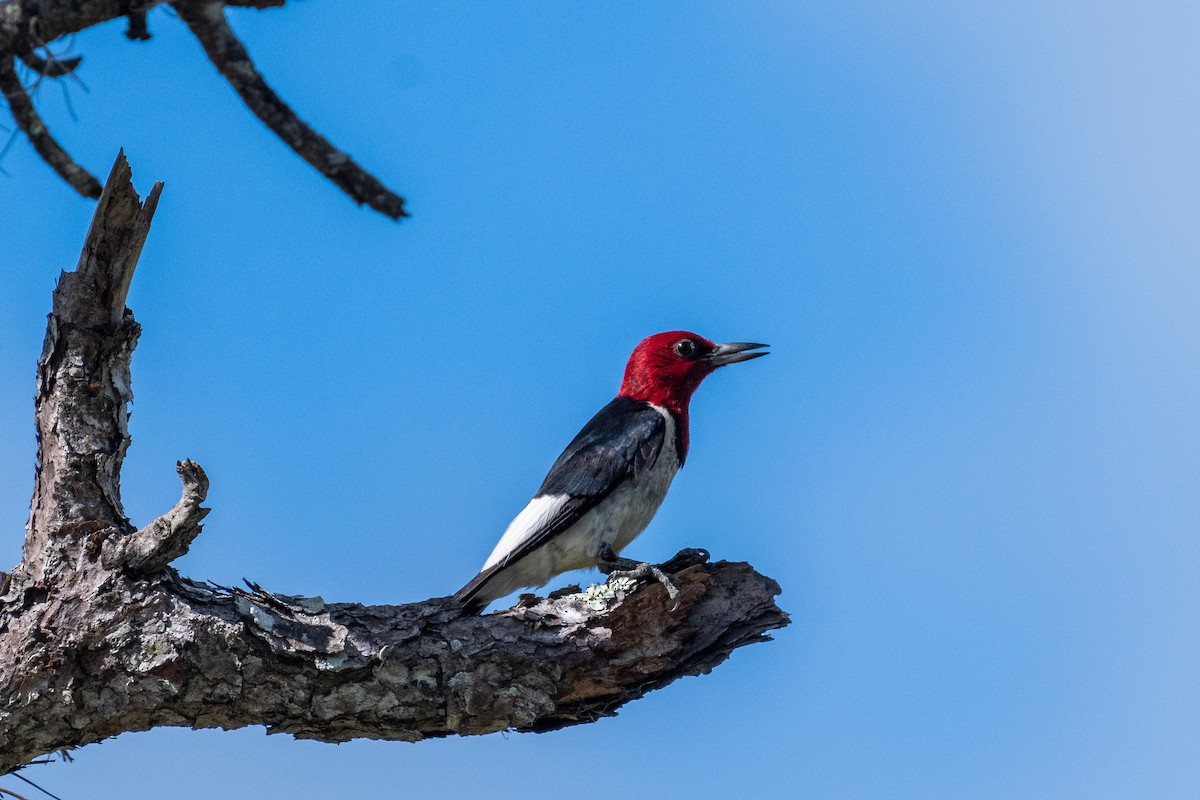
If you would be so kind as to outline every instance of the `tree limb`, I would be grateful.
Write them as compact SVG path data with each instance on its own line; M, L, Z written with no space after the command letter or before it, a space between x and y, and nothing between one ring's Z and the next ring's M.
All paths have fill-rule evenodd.
M697 563L699 551L685 552L673 565L681 592L677 611L660 585L639 587L631 581L544 599L528 595L513 609L481 617L467 616L451 597L403 605L368 606L269 593L251 582L247 591L183 579L169 564L199 534L208 479L193 461L178 464L184 494L174 508L138 531L126 520L120 501L119 471L128 443L129 361L139 330L124 300L162 186L157 183L144 204L133 189L123 153L110 173L76 270L60 278L38 371L37 406L39 461L24 558L0 583L0 775L52 751L159 726L238 728L255 724L299 737L337 743L358 737L404 741L507 730L548 731L611 716L620 706L685 675L706 674L739 646L767 639L767 632L789 623L774 601L779 585L742 563Z
M65 181L80 194L86 197L98 198L102 189L97 179L76 163L56 141L35 109L16 72L13 57L0 55L0 90L4 95L17 126L24 132L37 153Z
M49 642L39 649L58 664L57 670L17 669L0 695L0 774L59 747L84 745L119 733L165 726L232 729L256 724L300 738L339 742L361 737L401 741L512 730L545 732L613 715L618 707L682 676L707 673L741 645L766 639L763 632L786 624L786 616L772 602L779 586L743 564L721 563L690 568L678 576L684 600L676 613L658 585L596 606L577 596L535 601L486 617L464 617L449 597L398 606L327 604L320 598L285 597L194 583L169 572L153 580L123 581L92 603L47 602L62 621L83 626L87 634L70 649Z
M145 15L164 0L6 0L0 3L0 80L17 125L25 132L38 153L59 175L84 196L99 197L100 183L69 157L48 132L13 69L13 58L20 57L43 76L57 78L71 73L78 64L78 58L49 62L39 57L34 50L55 39L122 16L128 19L127 37L138 41L150 38ZM267 84L226 22L224 11L226 6L262 8L282 6L287 0L176 0L171 4L197 38L211 61L234 88L250 110L272 130L280 139L358 204L368 206L396 220L407 216L404 200L304 122Z
M130 167L122 152L117 158L87 234L77 270L60 275L39 363L35 398L38 462L22 567L35 584L52 578L77 563L79 537L131 530L120 500L119 472L129 442L127 405L131 398L129 360L141 330L125 306L125 299L163 184L156 184L143 204L130 183Z
M257 69L244 46L228 25L223 5L217 1L174 0L172 6L199 41L209 59L238 94L250 110L294 151L358 203L367 205L394 219L407 216L402 198L392 192L340 150L306 124L267 84Z
M82 56L77 56L62 58L44 58L31 49L27 52L19 55L20 59L32 70L41 76L49 78L59 78L71 75L83 61Z
M5 0L0 6L0 53L16 53L22 50L21 43L34 39L33 45L40 46L66 35L82 31L93 26L141 12L148 12L167 0ZM287 0L228 0L223 4L230 7L244 7L260 9L283 6Z

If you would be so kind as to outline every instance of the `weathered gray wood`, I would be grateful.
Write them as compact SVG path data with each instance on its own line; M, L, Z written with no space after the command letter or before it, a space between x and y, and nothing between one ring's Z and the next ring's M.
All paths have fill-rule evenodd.
M108 538L102 546L102 564L108 569L123 569L130 572L152 575L159 573L172 561L186 553L191 543L202 530L201 522L210 510L199 506L207 496L209 481L203 469L192 460L177 462L176 468L184 484L181 499L171 510L160 516L132 536Z
M115 162L90 226L76 271L62 273L55 291L38 370L35 398L38 462L21 572L36 583L45 582L77 562L87 542L130 529L120 501L119 473L128 444L128 404L131 400L129 363L140 329L124 302L163 184L156 184L143 204L133 188L129 166L122 152Z
M255 724L303 738L337 742L359 737L404 741L505 730L546 731L594 720L682 676L706 673L741 645L762 640L789 620L774 602L778 585L742 563L692 563L676 575L682 593L677 611L661 586L618 583L596 594L532 598L507 611L482 617L464 616L449 597L398 606L327 604L320 599L274 595L253 584L244 591L185 580L169 566L201 531L208 480L198 464L180 462L183 495L173 508L138 531L126 518L120 502L120 468L128 443L129 361L140 328L123 304L162 184L143 203L132 188L128 164L121 154L104 190L77 269L60 278L38 369L36 408L39 460L23 561L0 581L0 775L54 750L158 726L237 728Z

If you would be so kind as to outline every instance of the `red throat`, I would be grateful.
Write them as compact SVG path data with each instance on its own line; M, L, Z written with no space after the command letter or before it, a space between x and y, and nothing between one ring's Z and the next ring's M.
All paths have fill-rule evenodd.
M688 410L690 399L703 380L715 369L703 360L681 357L674 349L676 344L686 338L708 351L714 347L712 342L688 331L672 331L654 335L644 340L636 347L627 364L619 395L661 406L672 412L678 425L679 458L681 463L686 456L688 445Z

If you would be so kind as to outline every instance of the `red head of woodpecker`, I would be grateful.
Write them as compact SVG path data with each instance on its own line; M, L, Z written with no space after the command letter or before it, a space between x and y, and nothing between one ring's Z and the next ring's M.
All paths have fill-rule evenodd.
M540 586L563 572L590 567L638 566L616 555L645 529L661 504L674 477L686 458L688 447L688 404L703 379L720 367L766 355L764 344L743 342L719 344L684 330L651 335L636 346L628 362L618 396L599 411L584 427L554 463L536 495L509 525L479 574L455 595L467 611L477 613L492 601L519 588Z

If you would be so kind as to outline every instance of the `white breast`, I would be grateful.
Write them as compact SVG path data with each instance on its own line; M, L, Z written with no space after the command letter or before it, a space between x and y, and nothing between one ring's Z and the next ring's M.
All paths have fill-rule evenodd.
M540 586L562 572L595 566L605 544L618 554L646 528L663 501L679 466L676 444L676 426L674 418L666 409L655 405L654 409L663 415L666 423L663 445L652 469L623 484L588 512L573 526L502 571L495 580L498 585L487 593L500 596L520 587ZM555 515L567 499L567 495L545 495L533 499L509 526L486 563L484 570L498 562Z

